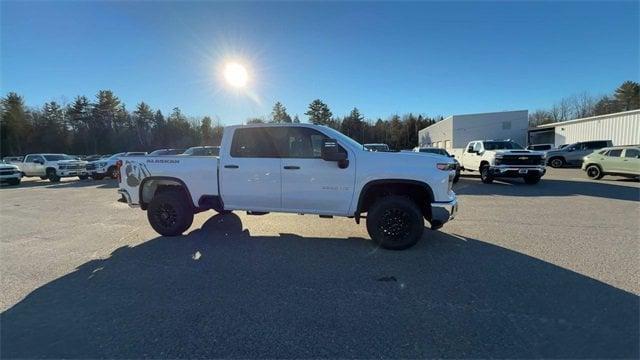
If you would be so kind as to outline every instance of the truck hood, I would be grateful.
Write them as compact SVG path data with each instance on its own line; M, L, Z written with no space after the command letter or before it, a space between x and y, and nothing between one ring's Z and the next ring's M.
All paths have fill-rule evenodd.
M0 166L0 170L17 170L19 169L16 165L6 164L1 164Z
M364 152L364 157L369 160L378 163L382 166L388 164L394 167L400 165L398 164L413 166L423 166L429 163L455 163L456 161L452 158L441 155L429 153L407 152Z

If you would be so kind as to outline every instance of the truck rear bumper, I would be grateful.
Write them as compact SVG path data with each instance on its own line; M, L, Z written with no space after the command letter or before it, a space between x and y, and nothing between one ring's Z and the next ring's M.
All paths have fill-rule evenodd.
M431 203L431 221L430 221L432 229L437 229L441 227L450 220L454 219L458 211L458 203L457 198L453 198L455 199L449 202L435 202Z

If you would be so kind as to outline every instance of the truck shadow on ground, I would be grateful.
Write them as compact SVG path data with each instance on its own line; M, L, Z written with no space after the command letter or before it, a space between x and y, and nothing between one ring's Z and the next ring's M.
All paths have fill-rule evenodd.
M34 188L45 188L49 189L70 188L84 188L88 187L105 188L118 188L118 181L110 179L106 180L93 180L89 179L85 180L62 180L61 182L53 183L47 180L31 180L23 181L18 185L4 185L0 187L0 189L11 189Z
M525 184L520 178L494 180L493 184L485 184L481 182L479 176L465 175L455 184L453 189L457 194L472 195L528 196L572 196L579 195L631 201L640 201L640 188L633 186L632 184L624 185L625 181L620 181L620 185L610 182L601 182L579 181L552 179L547 179L543 178L538 184L532 185Z
M215 215L188 235L174 238L158 237L134 247L120 247L107 258L83 263L73 272L44 285L1 314L1 358L286 358L317 357L368 358L486 357L639 358L638 335L639 299L636 295L532 257L474 239L429 231L415 248L397 252L378 249L365 239L308 238L283 233L278 236L255 236L244 230L237 215Z

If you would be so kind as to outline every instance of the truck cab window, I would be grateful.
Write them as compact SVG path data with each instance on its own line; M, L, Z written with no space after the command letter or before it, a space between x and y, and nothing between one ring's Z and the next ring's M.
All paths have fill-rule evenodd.
M269 131L265 128L255 127L257 128L242 128L236 129L233 136L230 155L233 157L245 157L268 158L278 158L280 156L274 143L274 140Z

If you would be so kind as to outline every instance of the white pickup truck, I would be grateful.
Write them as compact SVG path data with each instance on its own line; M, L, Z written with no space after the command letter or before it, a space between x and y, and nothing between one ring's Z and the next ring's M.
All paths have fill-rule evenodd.
M458 208L456 195L452 190L455 166L452 160L437 155L429 156L413 153L371 152L350 138L328 127L307 124L281 125L254 125L225 127L219 157L151 156L122 158L119 163L119 192L131 206L138 206L145 210L151 226L161 235L172 236L181 234L191 226L194 213L210 209L220 212L236 210L243 210L252 215L261 215L271 212L314 214L324 217L342 216L354 218L358 223L366 212L368 234L380 246L391 249L403 249L412 246L422 237L425 218L435 230L454 217Z
M15 163L25 177L39 177L44 180L47 179L52 182L59 182L62 177L72 177L76 176L82 180L87 179L88 175L86 168L87 162L74 159L73 157L63 154L27 154L21 163Z
M509 140L476 140L469 143L459 158L461 168L465 171L479 171L483 183L491 183L495 178L506 177L522 177L527 184L535 184L539 182L541 178L545 173L545 153L523 149L519 144Z

